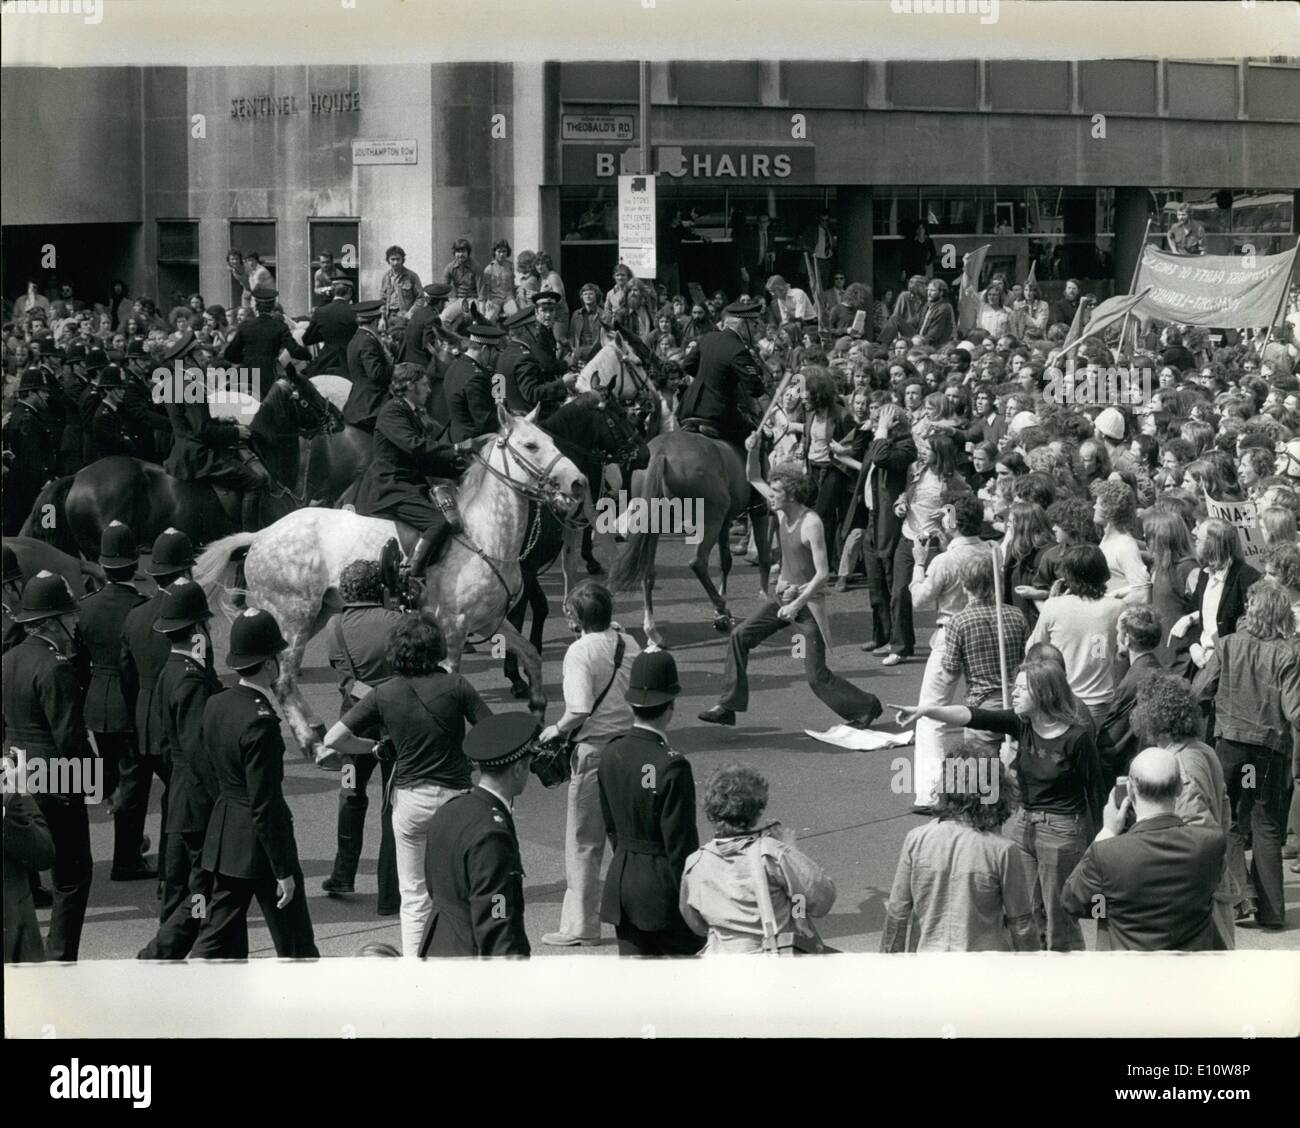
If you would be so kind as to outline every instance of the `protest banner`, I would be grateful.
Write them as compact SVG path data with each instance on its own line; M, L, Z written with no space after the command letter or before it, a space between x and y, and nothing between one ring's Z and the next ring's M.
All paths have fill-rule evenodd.
M1206 492L1205 501L1209 517L1224 520L1236 528L1242 546L1245 562L1259 568L1266 550L1259 522L1256 503L1251 501L1235 502L1222 502L1214 500Z
M1213 328L1257 328L1272 324L1287 292L1297 249L1278 255L1223 255L1179 256L1145 246L1133 288L1136 293L1151 288L1133 312L1142 318Z

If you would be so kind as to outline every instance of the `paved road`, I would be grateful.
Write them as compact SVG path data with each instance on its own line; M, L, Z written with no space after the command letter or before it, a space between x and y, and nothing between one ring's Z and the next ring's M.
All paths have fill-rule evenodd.
M677 660L683 687L672 735L674 746L690 755L700 788L712 769L736 758L756 765L768 778L772 794L767 816L780 820L835 880L839 900L820 928L829 944L846 951L877 951L889 889L902 839L918 820L910 814L913 796L892 790L896 759L910 759L910 748L873 752L845 751L813 740L804 729L823 730L837 721L804 684L801 659L791 654L791 635L779 636L755 651L751 663L752 709L730 730L697 722L696 713L714 702L722 684L726 636L714 631L707 602L686 565L690 550L680 541L665 541L661 547L656 592L656 620ZM378 775L374 777L357 895L340 899L325 898L319 887L332 868L338 779L296 758L286 764L286 781L318 944L324 955L352 955L369 940L401 945L396 920L375 915L375 866L378 844ZM541 935L557 928L563 893L564 790L546 791L534 781L515 806L526 874L527 929L536 955L608 956L615 952L611 928L599 948L554 950L540 944ZM155 931L157 906L153 882L110 883L111 821L103 807L92 810L92 849L97 863L82 951L84 958L133 956ZM869 629L864 589L830 597L836 642L830 665L885 701L916 701L924 658L887 670L857 647ZM338 715L335 682L320 637L308 649L303 682L306 696L327 723ZM547 627L544 655L549 722L560 714L560 662L569 637L563 618L554 610ZM463 669L495 710L520 708L485 650L466 658ZM1292 930L1278 935L1238 930L1239 947L1300 947L1300 880L1288 873ZM733 613L744 616L757 606L757 570L739 560L732 577ZM619 595L616 615L641 641L639 596ZM267 930L256 915L249 921L252 954L273 955ZM159 796L155 788L147 831L158 841ZM610 565L617 549L610 538L598 538L598 555ZM219 667L224 660L226 626L214 622ZM559 601L559 576L544 580L555 609ZM917 637L928 638L931 617L919 615ZM700 816L701 839L711 835Z

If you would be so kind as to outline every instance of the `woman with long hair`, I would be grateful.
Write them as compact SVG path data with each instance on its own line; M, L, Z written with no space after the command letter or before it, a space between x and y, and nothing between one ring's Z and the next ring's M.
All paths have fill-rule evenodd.
M1011 710L940 706L886 706L897 710L897 722L903 726L923 717L945 724L1004 734L1016 740L1018 749L1009 765L1017 778L1022 804L1002 830L1006 838L1020 846L1029 859L1028 873L1035 918L1046 948L1055 952L1085 949L1080 923L1062 907L1060 893L1068 877L1081 859L1101 821L1102 804L1105 800L1101 766L1092 729L1078 717L1074 693L1060 664L1042 657L1026 658L1015 678Z
M1014 492L1017 481L1028 473L1028 466L1021 454L1013 449L1002 453L995 461L993 478L987 484L981 497L985 502L985 518L997 532L1004 532L1006 517L1015 499Z
M1185 487L1203 501L1206 494L1215 501L1236 502L1245 500L1232 459L1221 452L1211 451L1202 454L1186 468Z
M1024 339L1030 336L1043 337L1046 333L1050 319L1050 306L1042 297L1041 290L1036 280L1028 280L1024 285L1024 305L1014 320L1013 331L1018 338Z
M1041 940L1027 879L1030 861L1021 848L1000 833L1010 815L1012 790L1006 769L999 759L967 752L945 759L945 769L932 801L933 819L909 832L903 844L887 907L880 952L888 954L909 950L909 921L918 935L915 951L1040 951Z
M1011 604L1021 610L1030 629L1036 624L1039 613L1039 603L1034 599L1020 593L1031 584L1037 573L1041 554L1056 542L1052 526L1042 506L1030 501L1015 501L1008 512L1006 534L1003 541L1003 591L1009 594Z
M780 822L762 820L769 796L768 782L754 767L732 762L718 769L706 783L703 798L703 812L714 828L714 837L686 859L680 889L679 910L688 927L707 939L704 955L749 954L775 951L775 940L783 934L801 934L805 940L816 943L808 918L823 917L832 909L836 896L835 885L816 862L780 837ZM763 903L771 903L773 933L771 941L766 940ZM765 898L757 887L760 880L766 888ZM805 945L796 944L796 950L807 950Z
M443 637L435 622L426 614L408 616L393 628L384 653L394 676L361 698L326 734L325 745L343 754L362 755L377 752L374 738L386 733L396 749L392 780L392 821L396 845L403 955L415 957L433 907L425 880L424 864L429 829L435 813L450 799L471 789L470 763L462 748L467 723L476 724L491 713L471 684L460 674L447 672L440 664L446 654Z
M1161 665L1174 672L1187 674L1189 666L1188 648L1192 640L1190 635L1172 639L1170 633L1175 623L1193 609L1192 600L1198 576L1196 559L1189 528L1183 517L1175 508L1162 506L1146 510L1142 519L1143 535L1151 561L1151 602L1162 629L1161 641L1154 652Z
M1150 599L1150 575L1135 534L1136 522L1136 501L1133 489L1124 481L1099 482L1095 491L1094 521L1103 530L1100 545L1110 570L1107 592L1132 605L1147 603Z
M802 372L803 424L801 450L805 469L817 494L813 508L823 522L828 560L837 560L835 543L842 513L852 487L848 470L837 460L835 446L846 441L857 427L856 421L840 402L834 377L826 367L809 365Z
M655 330L654 315L647 306L647 296L644 288L640 283L634 282L627 288L623 306L614 313L615 324L627 335L635 336L649 347L651 338Z
M891 652L882 659L882 665L895 666L912 656L915 646L910 585L915 564L927 567L931 558L941 550L942 517L946 497L953 493L967 493L969 488L958 473L956 446L950 435L932 431L928 436L917 440L917 457L912 469L910 485L894 507L895 515L903 519L902 535L894 554L891 597L893 628L891 634Z

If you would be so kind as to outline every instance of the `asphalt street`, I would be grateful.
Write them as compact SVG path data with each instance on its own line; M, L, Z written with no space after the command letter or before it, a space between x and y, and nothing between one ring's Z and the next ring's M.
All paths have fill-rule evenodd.
M827 943L843 951L878 951L885 907L903 837L920 820L911 813L913 794L894 785L910 764L911 746L869 752L847 751L812 739L804 729L824 730L838 721L810 692L788 631L755 650L750 667L752 709L732 729L706 725L695 718L722 690L727 636L714 630L710 606L686 565L691 550L680 539L661 542L655 603L657 623L677 661L683 689L670 735L674 747L691 757L699 792L711 771L736 759L760 768L771 784L767 818L779 820L792 838L827 870L839 891L833 912L818 925ZM335 846L338 778L301 759L287 727L286 783L318 946L324 955L350 956L370 940L400 945L397 918L375 915L376 861L379 842L379 777L374 775L356 895L330 899L320 888L331 869ZM557 927L564 890L565 789L545 790L534 780L514 807L525 869L526 923L535 956L614 956L612 927L600 947L555 949L541 945L541 936ZM90 809L95 875L81 951L83 958L132 958L157 929L156 883L109 881L112 821L103 805ZM893 669L858 648L869 632L867 596L862 586L829 597L835 646L830 667L887 702L915 702L926 653ZM560 662L570 636L558 610L562 580L555 570L543 579L552 604L543 653L549 722L560 717ZM322 634L309 646L302 682L305 695L327 725L339 715L336 679L326 660ZM494 710L522 709L485 646L461 667ZM1287 870L1290 929L1280 934L1238 929L1239 948L1295 948L1300 937L1300 879ZM758 607L757 569L738 558L730 586L732 613L742 617ZM616 595L616 618L642 643L640 593ZM250 918L250 949L255 957L275 954L255 905ZM223 669L228 621L219 615L212 625L219 669ZM158 842L160 789L155 784L146 831ZM597 538L597 554L609 567L619 547L606 535ZM929 640L932 614L917 613L918 641ZM702 813L698 816L701 840L712 837ZM889 715L877 727L897 732Z

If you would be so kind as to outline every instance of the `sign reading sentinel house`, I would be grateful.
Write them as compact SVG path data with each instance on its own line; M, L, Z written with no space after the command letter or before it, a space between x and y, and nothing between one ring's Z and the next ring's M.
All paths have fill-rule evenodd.
M361 92L357 90L315 92L308 95L305 101L299 101L298 95L239 97L231 99L231 118L245 120L296 115L304 113L317 114L336 114L360 111L361 105Z

